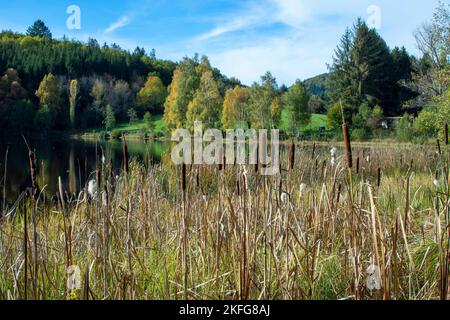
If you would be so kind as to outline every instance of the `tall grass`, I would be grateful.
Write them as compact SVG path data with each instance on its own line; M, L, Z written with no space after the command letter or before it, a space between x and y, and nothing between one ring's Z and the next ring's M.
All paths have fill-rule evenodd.
M330 163L330 144L292 144L282 150L281 174L271 177L260 177L258 167L228 165L222 166L173 166L166 156L160 164L152 165L129 160L125 144L123 172L116 178L109 162L99 161L97 170L98 194L91 198L85 190L72 195L61 187L56 200L45 198L36 185L33 197L25 197L14 207L6 208L0 222L0 299L323 299L445 299L448 293L449 224L449 150L447 144L437 153L434 147L411 146L377 146L367 147L354 144L350 156L348 146L339 146L335 164ZM67 266L77 265L81 271L82 286L78 290L67 291ZM380 290L370 290L367 284L369 266L379 267ZM357 166L353 170L352 157L357 157Z

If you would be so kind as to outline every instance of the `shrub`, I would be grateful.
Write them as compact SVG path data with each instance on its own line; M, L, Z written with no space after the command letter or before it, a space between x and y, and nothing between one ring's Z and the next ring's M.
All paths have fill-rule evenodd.
M114 140L119 140L123 133L123 131L119 129L114 129L116 130L112 130L110 134L110 138Z
M408 142L412 140L414 136L414 132L412 124L413 124L412 118L409 114L404 114L404 116L400 119L396 125L395 129L395 133L396 137L399 142Z
M368 139L370 136L370 134L368 130L361 128L356 128L352 130L351 134L351 138L352 140L361 141Z

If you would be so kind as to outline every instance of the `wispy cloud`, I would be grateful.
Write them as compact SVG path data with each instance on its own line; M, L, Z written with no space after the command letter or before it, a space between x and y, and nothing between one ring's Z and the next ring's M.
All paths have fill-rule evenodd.
M130 22L130 20L128 16L123 16L117 21L112 24L106 29L105 29L104 33L111 33L118 29L119 29L129 24Z
M249 21L241 18L237 18L237 19L223 25L215 27L215 28L199 36L194 38L195 41L202 41L217 37L227 33L239 30L249 25Z

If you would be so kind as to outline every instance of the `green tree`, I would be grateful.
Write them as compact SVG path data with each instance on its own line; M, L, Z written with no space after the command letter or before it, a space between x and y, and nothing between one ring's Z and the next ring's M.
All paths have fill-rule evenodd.
M136 123L138 120L138 118L136 110L132 108L130 108L127 113L129 120L130 124Z
M261 78L261 83L254 83L250 90L250 96L248 108L249 108L251 123L252 128L259 129L269 129L275 127L277 124L275 120L272 116L273 115L272 108L272 104L278 93L278 86L275 79L269 71L263 76Z
M114 128L116 124L116 120L113 108L109 105L106 108L104 120L103 124L105 125L106 130L110 130Z
M284 108L287 114L287 131L293 134L297 131L300 125L310 124L311 119L311 114L309 110L308 104L310 99L310 96L305 87L303 83L298 79L293 86L291 86L284 96Z
M163 110L163 106L167 95L167 90L159 77L155 76L149 76L147 81L143 88L138 92L136 101L142 112L148 111L155 112L159 112Z
M398 112L399 108L396 98L397 79L392 76L393 60L389 49L386 43L380 36L375 29L370 29L365 22L359 19L354 26L352 30L347 30L341 40L340 44L336 50L330 70L329 84L331 101L334 103L341 101L346 105L352 106L352 114L358 113L358 107L366 102L372 107L378 103L383 109L384 113L390 115L394 115Z
M153 121L151 113L147 111L144 115L143 118L144 123L147 130L152 131L153 131L154 127L153 125Z
M27 35L34 37L41 37L52 38L52 34L49 29L42 20L38 20L34 22L34 24L27 29Z

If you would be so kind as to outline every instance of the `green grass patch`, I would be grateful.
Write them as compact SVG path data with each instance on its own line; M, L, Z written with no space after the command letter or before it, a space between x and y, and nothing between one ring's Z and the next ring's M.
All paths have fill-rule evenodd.
M327 117L326 115L316 114L312 114L311 120L310 124L304 125L300 125L298 129L300 131L304 132L319 131L320 127L324 127L327 128ZM286 111L283 111L281 116L280 127L281 130L285 130L287 128L287 124L289 115Z

